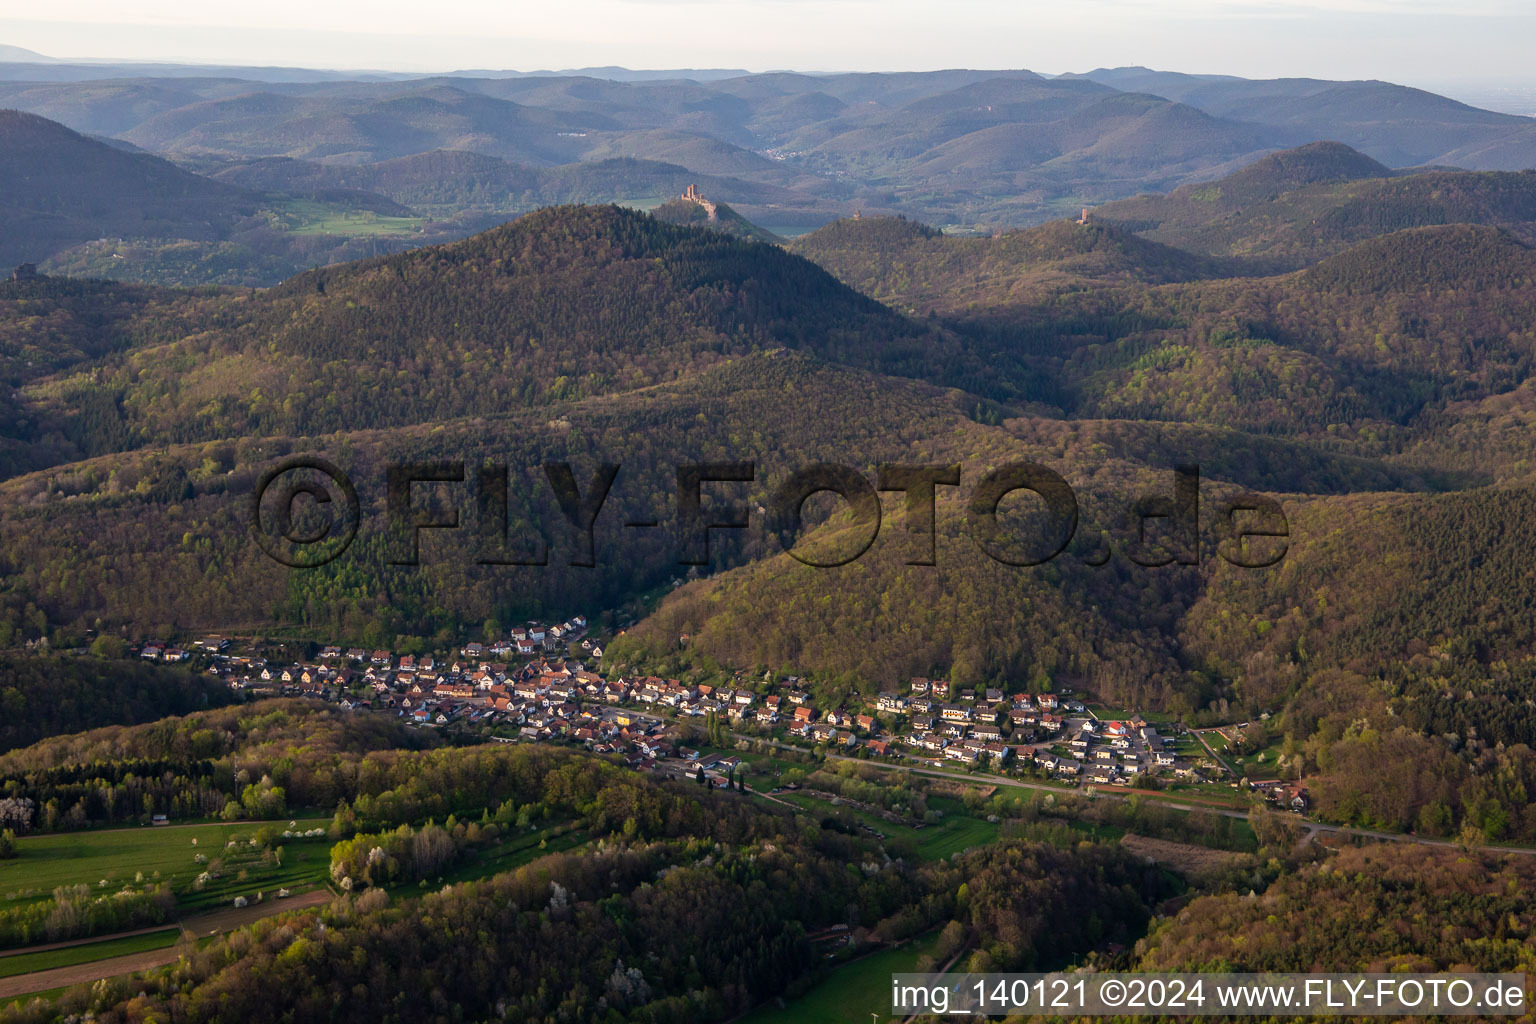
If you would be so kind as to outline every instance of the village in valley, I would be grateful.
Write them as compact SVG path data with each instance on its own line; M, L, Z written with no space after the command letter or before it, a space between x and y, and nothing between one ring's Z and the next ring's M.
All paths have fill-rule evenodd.
M558 624L528 623L493 641L468 643L442 654L397 654L388 650L208 636L186 647L150 642L138 648L140 658L171 663L191 662L249 697L294 696L325 700L346 710L395 716L415 725L493 741L564 743L620 759L635 770L693 777L723 788L754 771L749 751L794 751L922 771L1008 778L1061 789L1217 797L1229 804L1245 789L1284 810L1306 811L1307 795L1303 784L1258 776L1265 754L1243 765L1226 748L1243 741L1246 726L1193 729L1165 716L1096 707L1089 694L1007 692L999 688L961 688L942 678L913 677L905 687L826 705L809 683L793 675L733 676L730 686L603 672L603 642L580 614ZM294 646L307 647L313 656L288 657Z

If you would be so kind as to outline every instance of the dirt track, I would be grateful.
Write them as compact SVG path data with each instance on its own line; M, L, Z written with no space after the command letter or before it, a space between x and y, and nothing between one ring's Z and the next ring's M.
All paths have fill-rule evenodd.
M184 919L181 923L183 932L197 938L205 937L210 934L227 932L242 927L262 918L286 911L304 909L325 904L333 897L329 889L320 888L290 898L265 900L262 904L239 908L229 907Z
M180 954L176 945L166 948L104 959L87 963L33 972L0 979L0 999L4 999L151 969L175 962ZM288 899L272 900L256 906L223 909L185 919L180 923L185 936L196 939L242 927L262 918L284 912L322 905L331 899L331 893L323 888ZM87 941L100 943L124 935L97 937ZM38 951L29 949L16 952L22 953ZM164 925L148 931L164 930Z

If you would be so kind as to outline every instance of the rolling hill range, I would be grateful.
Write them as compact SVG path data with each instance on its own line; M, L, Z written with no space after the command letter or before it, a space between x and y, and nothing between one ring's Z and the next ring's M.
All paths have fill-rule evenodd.
M785 249L608 206L547 208L463 241L306 272L266 291L152 289L49 278L0 284L0 357L16 400L0 424L0 612L30 635L107 628L139 635L277 628L327 636L458 637L484 623L593 607L638 623L610 647L611 667L666 674L789 671L830 692L868 691L915 674L944 673L963 683L1086 687L1107 698L1197 717L1266 711L1324 779L1331 750L1359 759L1350 724L1360 718L1418 730L1402 742L1427 764L1444 755L1443 732L1520 743L1536 728L1521 695L1536 691L1536 638L1528 623L1530 432L1536 364L1536 250L1497 226L1444 224L1370 237L1301 271L1267 278L1223 278L1216 263L1102 224L1061 221L992 238L952 238L899 218L843 219ZM360 492L361 531L346 555L318 570L288 570L250 541L249 502L260 470L293 453L315 453L344 465ZM859 549L866 528L821 496L807 504L800 536L768 513L791 471L830 460L874 479L879 464L959 465L962 486L938 488L933 566L896 493L883 496L881 533L861 558L831 569L801 563ZM968 498L983 473L1022 459L1049 465L1074 489L1078 527L1060 557L1034 568L1000 564L979 549ZM461 510L460 532L423 531L418 569L396 567L399 540L386 529L387 468L395 463L461 461L471 479L431 489ZM746 508L750 529L712 532L708 564L682 566L675 506L679 462L754 462L751 483L710 485L708 509ZM1223 501L1245 489L1273 495L1290 521L1284 560L1270 571L1225 562ZM1171 466L1201 466L1200 563L1150 567L1131 558L1181 552L1188 540L1133 514L1139 500L1169 493ZM596 465L620 466L588 559L539 466L567 460L583 494ZM507 535L481 533L473 466L508 464ZM1022 495L1003 506L1001 543L1032 551L1039 542ZM1317 164L1283 158L1284 184L1318 177ZM548 539L547 565L482 564L532 557L531 532ZM1345 174L1375 169L1337 150Z
M868 110L807 127L784 142L785 147L806 152L809 163L843 174L875 174L905 186L951 179L956 187L996 193L1006 189L1070 181L1078 191L1098 195L1129 175L1145 180L1176 180L1191 171L1259 155L1273 147L1277 137L1251 125L1226 121L1157 97L1117 92L1079 82L1007 82L986 82L888 110Z
M1424 91L1379 81L1340 82L1312 79L1249 80L1227 76L1188 75L1133 67L1092 71L1081 77L1119 89L1151 93L1189 105L1216 116L1294 130L1315 139L1337 139L1391 166L1450 164L1476 170L1515 170L1531 167L1536 151L1530 150L1530 119L1483 110ZM1482 158L1468 162L1466 158L1480 152Z
M635 198L657 178L653 161L683 168L688 180L710 179L706 190L770 229L813 226L860 208L970 229L1039 223L1085 201L1097 203L1208 180L1271 152L1323 139L1337 139L1389 167L1444 165L1477 170L1519 170L1536 165L1531 119L1472 108L1428 93L1379 82L1259 81L1122 69L1048 78L1023 70L821 75L778 73L699 79L659 77L452 75L421 78L217 74L61 79L9 78L0 63L0 102L203 169L284 158L344 167L369 166L449 150L507 161L518 169L435 157L441 178L436 194L459 208L529 194L538 202ZM609 193L528 191L523 169L547 169L608 161ZM379 189L408 204L424 185L388 186L410 172L395 167L379 172ZM650 199L680 192L672 180Z
M77 276L173 285L210 284L271 285L304 268L461 236L503 220L501 216L472 209L438 221L427 221L382 194L343 187L320 187L299 193L258 191L195 173L127 145L85 137L57 123L18 111L0 111L0 261L7 268L26 262Z
M922 379L969 391L997 418L1013 408L1089 417L1169 420L1309 436L1399 429L1441 402L1476 400L1519 385L1529 373L1532 251L1496 229L1447 227L1368 242L1297 276L1253 281L1204 280L1198 259L1108 228L1060 222L994 239L946 239L902 221L848 220L810 237L804 249L916 318L899 315L779 248L671 226L617 207L550 208L464 242L303 274L265 293L199 304L189 297L130 326L143 337L165 337L159 316L194 317L176 340L134 347L103 365L27 385L25 408L95 454L128 442L212 440L223 436L326 433L360 423L394 426L628 391L687 376L733 356L784 346L881 373ZM1482 295L1475 320L1460 307L1460 283ZM1444 335L1450 325L1486 339L1475 351ZM891 231L909 242L905 250L889 243ZM874 268L867 280L847 268Z
M1536 344L1536 123L1383 82L1271 81L1117 68L1050 77L1023 70L864 74L629 72L391 74L70 64L1 47L0 148L0 840L2 971L0 1023L95 1015L100 1020L391 1019L860 1020L889 970L1522 971L1536 964ZM694 11L668 31L719 32ZM171 941L190 919L205 942Z
M150 151L197 156L213 154L238 157L273 156L332 159L344 163L372 162L436 149L459 148L541 165L570 162L582 149L576 142L581 132L613 125L608 119L584 115L565 115L481 96L446 86L432 86L404 95L348 101L332 96L301 96L256 92L199 102L158 114L121 133L122 138Z
M1364 239L1406 228L1459 223L1494 225L1536 242L1536 172L1395 172L1340 143L1316 143L1266 157L1222 179L1208 183L1182 186L1167 196L1145 196L1111 203L1093 210L1093 218L1133 230L1147 238L1198 253L1229 259L1237 271L1262 273L1289 270L1308 265Z
M1479 400L1521 384L1528 371L1531 250L1489 229L1432 229L1345 254L1300 275L1257 282L1194 280L1201 266L1177 253L1101 227L1061 223L995 239L945 239L910 223L873 219L839 222L799 246L829 262L876 250L934 279L922 287L937 295L982 277L959 309L945 307L943 320L911 320L870 301L793 255L612 208L549 209L465 242L306 274L258 296L61 288L48 281L7 285L13 317L8 351L29 412L89 455L147 443L210 443L229 437L319 434L367 425L391 429L556 402L596 400L682 380L751 353L789 348L865 370L966 388L965 411L1006 416L1009 396L1026 401L1035 377L1054 379L1069 415L1150 419L1303 435L1414 420L1428 405ZM1453 280L1481 290L1485 322L1457 324L1505 340L1458 354L1445 348L1434 325L1449 322L1444 287ZM1041 267L1066 290L1034 293L977 268ZM76 339L44 362L36 326L46 321L55 337ZM969 331L990 315L1013 323L1016 335ZM910 294L891 284L882 297L911 307ZM1098 305L1132 306L1121 320L1105 317ZM352 381L352 388L315 387L327 378ZM1356 320L1343 334L1321 327Z
M839 222L796 243L795 252L678 226L614 207L553 207L463 242L303 274L276 288L251 295L157 294L13 284L1 295L24 320L3 335L27 415L94 455L127 445L397 426L627 392L679 379L740 355L784 347L863 369L957 387L975 396L984 419L1025 411L1075 417L1169 421L1347 442L1366 456L1449 403L1462 407L1519 388L1531 374L1536 298L1536 254L1517 238L1496 228L1451 224L1370 239L1301 273L1266 279L1217 279L1201 260L1102 225L1062 222L988 239L951 239L906 221L874 218ZM69 347L38 339L42 323ZM821 262L845 284L796 254ZM909 316L863 296L865 290Z
M384 196L418 211L446 216L468 209L520 214L543 205L653 199L678 195L691 183L706 195L731 196L733 204L783 217L821 218L850 212L842 202L811 200L791 189L734 178L697 174L678 164L631 158L613 158L546 168L532 167L462 150L437 150L377 163L345 166L282 158L207 164L203 169L212 178L250 189L300 195L321 195L336 190L351 190Z
M349 189L386 196L405 205L422 207L496 205L504 204L509 196L520 195L538 187L539 170L494 157L461 150L432 150L405 157L354 166L338 166L287 157L266 157L245 161L221 162L205 169L210 177L249 189L305 195L340 189Z
M988 239L955 239L898 219L841 221L795 242L794 248L855 286L950 329L994 367L992 386L972 389L1076 416L1168 420L1240 426L1249 430L1315 435L1398 429L1443 402L1487 397L1520 385L1530 373L1536 251L1502 228L1455 224L1379 235L1291 276L1226 280L1197 258L1102 225L1061 222Z
M698 176L679 165L623 158L536 168L465 150L437 149L365 165L333 165L284 157L202 163L197 174L121 142L86 138L53 121L14 111L0 116L9 147L0 163L0 264L38 263L48 272L157 284L271 285L302 269L462 237L544 205L575 200L621 200L647 204L700 184L712 196L743 197L749 209L792 220L821 219L848 212L847 204L834 200L808 200L791 189L733 178ZM741 223L740 233L766 239L773 236Z

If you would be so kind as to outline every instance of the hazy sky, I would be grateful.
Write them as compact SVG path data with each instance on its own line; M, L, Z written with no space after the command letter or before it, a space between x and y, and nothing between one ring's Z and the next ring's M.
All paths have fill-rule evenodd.
M1128 64L1259 77L1298 75L1334 78L1379 78L1419 85L1466 81L1536 85L1536 0L1050 0L549 0L259 0L52 0L46 5L0 0L0 41L57 56L431 71L476 68L527 70L613 64L636 68L737 67L753 70L911 70L950 67L1024 67L1049 73Z

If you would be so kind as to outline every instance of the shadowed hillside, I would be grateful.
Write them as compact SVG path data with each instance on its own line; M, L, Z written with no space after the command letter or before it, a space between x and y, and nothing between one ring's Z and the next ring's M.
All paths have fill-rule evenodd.
M188 173L155 156L129 153L78 134L58 124L18 111L0 111L0 266L8 267L21 262L38 262L62 248L104 235L165 236L209 240L225 236L239 216L254 212L254 199L244 191Z

